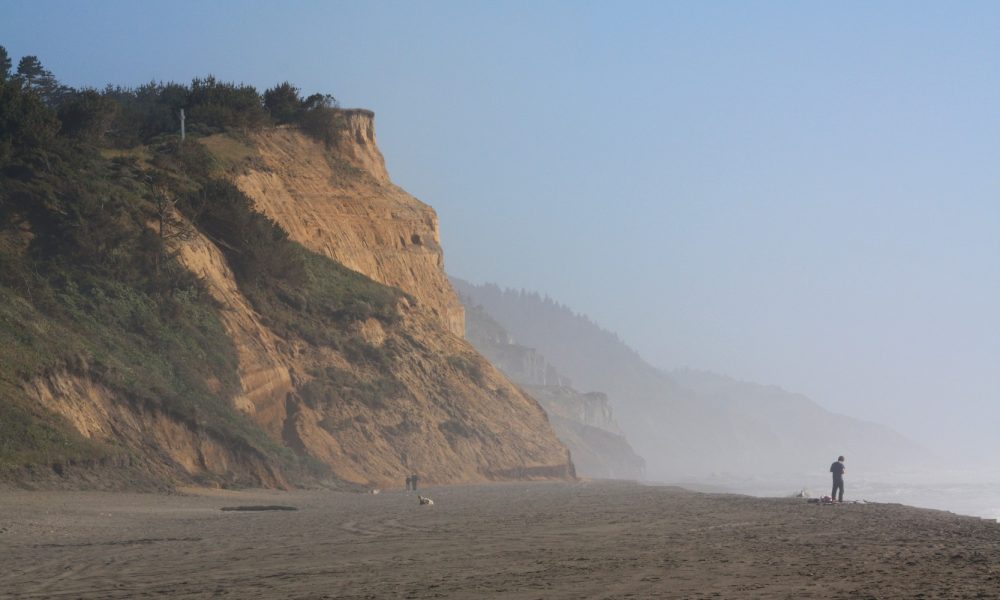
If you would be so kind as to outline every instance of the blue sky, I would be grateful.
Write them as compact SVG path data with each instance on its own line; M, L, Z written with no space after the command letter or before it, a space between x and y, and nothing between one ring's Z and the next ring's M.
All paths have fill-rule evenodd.
M32 53L70 85L136 84L155 79L184 81L206 74L266 87L287 79L309 92L333 92L345 105L375 109L380 143L395 181L439 210L449 272L475 282L490 281L549 294L616 332L657 366L705 368L806 393L832 409L889 424L922 440L945 439L981 450L993 442L1000 419L1000 6L991 2L669 2L16 2L0 0L0 41L15 58Z

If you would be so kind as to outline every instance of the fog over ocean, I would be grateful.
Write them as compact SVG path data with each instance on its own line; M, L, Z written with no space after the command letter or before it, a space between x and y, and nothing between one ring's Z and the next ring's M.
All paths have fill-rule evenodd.
M931 470L924 473L913 471L890 473L852 473L849 463L846 477L844 501L866 501L882 503L896 503L1000 521L1000 470ZM819 468L816 474L804 474L770 478L749 476L744 478L711 477L694 481L666 482L697 490L743 494L760 497L789 497L804 489L813 498L830 495L832 479Z

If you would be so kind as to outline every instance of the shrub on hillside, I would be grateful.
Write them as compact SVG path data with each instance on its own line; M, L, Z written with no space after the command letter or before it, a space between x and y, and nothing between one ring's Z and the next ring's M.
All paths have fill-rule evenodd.
M17 80L0 81L0 167L7 163L16 153L27 153L48 145L55 137L59 129L60 124L54 112L46 106L40 97Z
M189 87L176 83L161 83L152 82L133 88L128 88L117 86L108 86L102 93L120 106L111 128L110 137L115 146L125 148L147 142L159 134L179 132L179 111L188 104Z
M295 121L303 108L303 104L298 88L286 81L265 91L263 97L264 105L276 123L289 123Z
M114 99L95 90L87 89L70 93L58 111L58 117L62 125L60 133L86 142L95 144L103 142L111 131L112 125L119 111L119 105Z
M339 136L345 125L343 114L335 109L322 106L302 112L297 120L302 132L330 146L338 142Z
M269 121L267 112L264 110L262 97L253 86L218 81L212 75L205 78L193 80L188 97L188 105L192 123L198 123L210 128L222 130L227 128L254 129L264 126Z

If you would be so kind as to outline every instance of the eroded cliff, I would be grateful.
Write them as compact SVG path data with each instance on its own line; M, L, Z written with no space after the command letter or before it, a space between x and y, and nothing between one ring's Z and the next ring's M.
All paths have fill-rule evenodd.
M464 311L444 274L436 213L391 183L376 143L371 112L324 109L311 114L327 126L319 142L294 128L237 129L184 141L170 135L124 149L56 144L40 154L26 151L21 171L0 171L0 439L0 480L43 486L158 489L178 484L292 486L301 482L399 488L415 472L428 484L576 476L567 448L558 440L544 410L464 341Z
M248 299L217 241L200 234L176 244L182 262L202 278L222 309L222 321L237 347L241 387L234 403L279 443L329 466L337 477L364 485L397 486L414 471L427 483L455 483L517 478L574 477L568 452L556 437L543 409L482 357L460 336L464 330L464 311L444 273L436 213L390 182L375 142L372 115L364 111L349 111L344 133L331 147L290 128L275 129L253 134L229 167L235 183L254 201L256 207L286 230L292 239L376 281L403 290L390 319L367 318L350 325L342 344L327 344L305 335L273 331L268 314ZM233 143L232 139L208 139L205 146L217 154Z
M87 440L115 447L122 450L80 469L74 464L55 461L50 465L55 475L64 476L73 470L71 484L110 489L129 488L163 488L179 482L191 482L233 485L249 485L282 488L289 487L288 475L264 453L246 445L236 444L166 411L129 402L118 393L84 375L61 371L28 382L24 389L26 396L43 408L62 417Z

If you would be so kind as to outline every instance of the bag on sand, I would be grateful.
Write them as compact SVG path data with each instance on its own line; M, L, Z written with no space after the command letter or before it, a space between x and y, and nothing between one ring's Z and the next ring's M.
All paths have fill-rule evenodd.
M833 498L829 496L824 496L820 498L812 498L808 499L808 502L814 504L834 504L835 502Z

